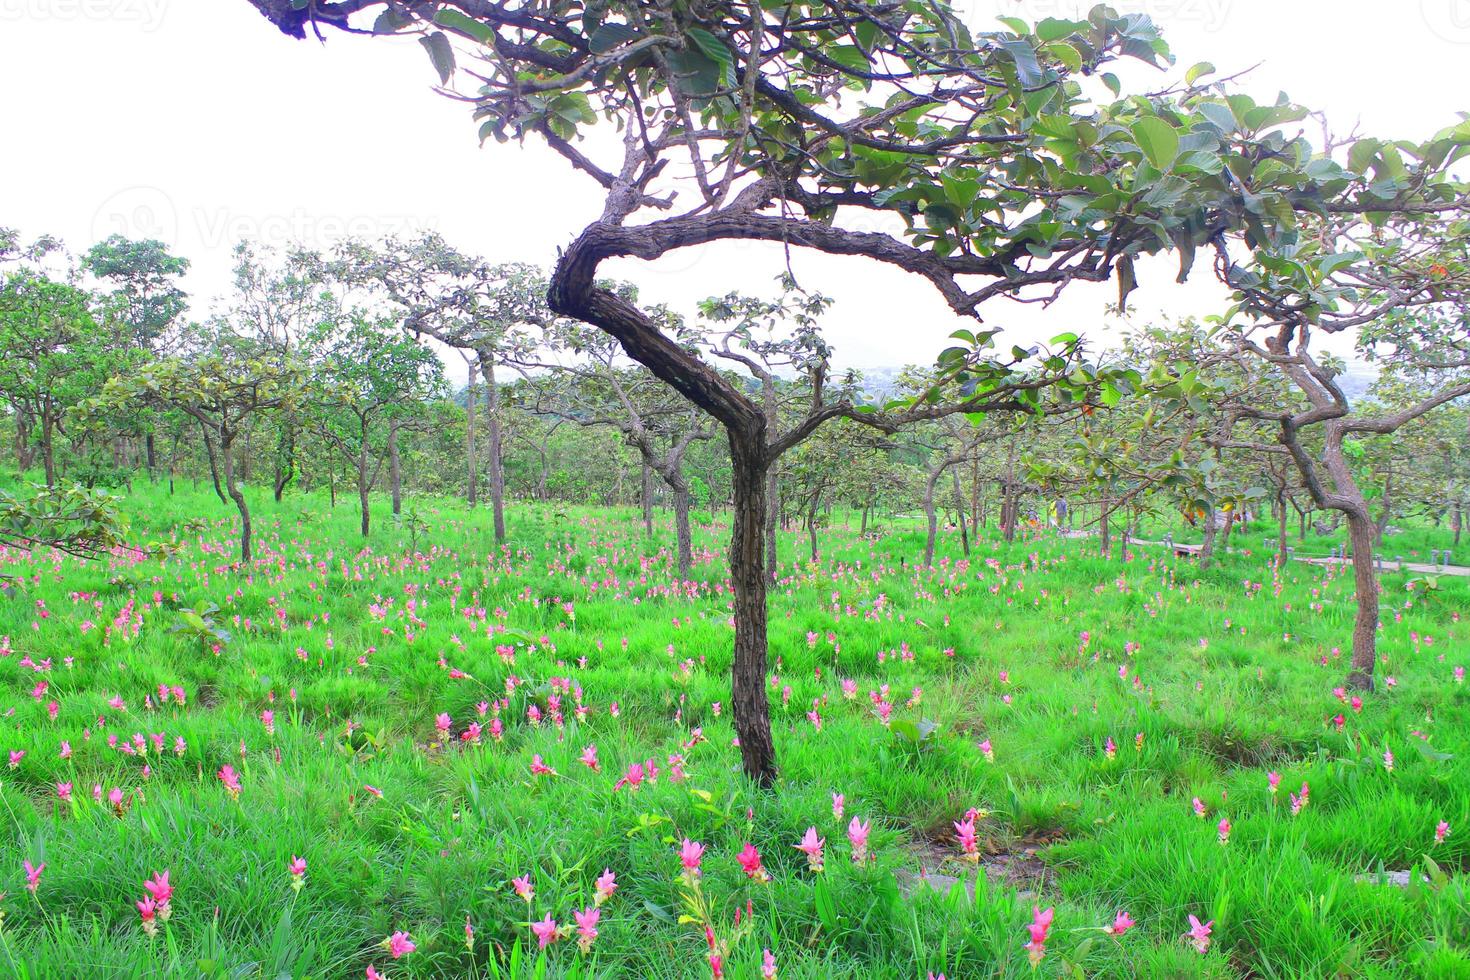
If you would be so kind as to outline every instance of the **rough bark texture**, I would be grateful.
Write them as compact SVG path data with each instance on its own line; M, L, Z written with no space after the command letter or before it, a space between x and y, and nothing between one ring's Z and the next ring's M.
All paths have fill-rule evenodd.
M398 440L399 426L396 421L390 421L387 445L389 458L389 473L392 508L392 513L396 519L401 513L401 463Z
M497 543L504 542L506 535L504 512L504 484L502 436L500 417L500 397L494 371L494 361L483 351L480 356L483 379L487 388L486 413L488 482L491 498L495 539Z
M251 518L246 500L236 480L233 459L233 434L223 430L220 434L220 452L226 490L231 500L235 503L241 519L240 550L242 563L249 563L252 559L252 527Z
M766 565L763 554L763 531L766 518L764 440L747 446L732 434L731 447L734 493L734 515L729 557L734 595L735 633L732 672L732 706L745 772L759 782L768 783L775 777L775 756L770 727L766 685L767 653Z
M477 389L477 372L475 363L467 358L468 375L467 390L467 501L471 507L477 506L478 498L477 478L478 472L478 462L476 436L476 425L478 394Z
M1352 638L1351 672L1348 678L1348 685L1358 690L1372 690L1374 685L1374 672L1376 657L1376 638L1379 614L1379 578L1375 567L1374 550L1376 539L1376 527L1365 510L1347 513L1352 555L1356 603L1357 607Z

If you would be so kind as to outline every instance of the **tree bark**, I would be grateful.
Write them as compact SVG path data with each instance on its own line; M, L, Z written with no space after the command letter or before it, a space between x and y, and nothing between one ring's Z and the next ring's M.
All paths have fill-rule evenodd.
M234 435L222 426L220 434L220 452L226 490L231 500L235 503L241 519L240 550L241 562L247 564L252 560L252 524L247 502L235 478L233 458L233 445Z
M488 480L491 499L495 540L497 544L505 541L506 533L504 511L504 477L502 455L502 440L500 416L500 397L495 377L493 359L482 352L480 358L483 378L487 388L486 412Z
M1218 530L1216 526L1215 512L1213 509L1207 514L1202 545L1199 555L1200 569L1209 568L1214 558Z
M642 517L646 537L651 538L653 534L652 501L653 492L652 485L652 468L645 458L641 461L641 497Z
M943 470L935 469L926 474L925 488L922 500L922 505L926 518L927 535L923 560L923 568L932 568L937 536L937 516L934 498L934 487Z
M1276 562L1278 569L1284 569L1287 559L1287 505L1284 490L1280 490L1276 498L1278 517L1277 551Z
M673 485L673 505L675 521L677 549L678 575L681 581L688 581L692 573L692 537L690 523L691 495L687 482L680 481L677 485Z
M368 468L368 423L365 418L361 423L359 449L356 460L357 472L357 484L360 512L360 528L363 538L368 537L370 529L369 487Z
M399 447L399 423L395 420L390 420L387 447L389 458L389 471L392 513L396 519L401 515L401 463Z
M964 503L959 474L958 463L951 469L954 497L954 503L957 520L961 536L962 550L963 555L968 559L970 552L969 534L966 524L966 517L964 511Z
M764 786L771 784L776 776L775 756L771 733L766 685L767 657L766 560L762 553L767 508L764 432L754 438L730 433L734 508L730 560L734 600L735 630L732 672L732 706L745 774Z
M472 509L478 502L477 482L478 466L476 436L477 396L477 374L476 365L473 360L467 359L468 374L467 393L467 502Z
M765 517L765 557L767 565L767 575L771 581L776 581L778 574L777 530L780 522L780 501L777 470L773 464L766 476L766 493L767 511Z
M1352 644L1351 670L1347 682L1354 689L1373 690L1376 655L1376 639L1380 603L1378 574L1375 565L1374 549L1378 531L1366 509L1346 512L1352 552L1356 606Z

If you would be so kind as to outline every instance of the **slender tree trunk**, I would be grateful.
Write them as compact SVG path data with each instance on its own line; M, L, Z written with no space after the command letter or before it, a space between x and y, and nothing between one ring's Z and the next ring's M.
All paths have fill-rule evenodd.
M1308 508L1299 511L1299 541L1304 542L1307 535L1308 517L1310 512Z
M1381 544L1390 521L1391 517L1394 476L1391 470L1387 476L1384 483L1379 516L1375 524L1375 542Z
M365 538L369 535L370 525L368 462L368 423L363 419L360 429L359 451L357 455L357 484L360 512L360 524L361 534Z
M1216 513L1213 509L1207 515L1202 545L1199 555L1201 569L1209 568L1214 556L1217 538Z
M766 490L767 512L765 516L765 557L767 564L767 573L770 580L775 581L778 575L777 529L780 523L780 500L777 469L773 464L766 478Z
M938 470L932 470L927 474L922 504L926 519L927 534L923 562L923 568L932 568L937 538L937 514L934 499L934 491L935 485L942 471Z
M285 490L295 475L295 424L286 417L277 449L277 461L274 485L274 498L278 504L282 499Z
M732 431L730 438L734 508L730 558L734 605L735 631L732 670L732 707L745 774L762 785L772 784L777 772L770 725L766 683L767 661L767 618L766 599L768 563L762 553L767 507L764 432L738 438Z
M45 482L48 487L55 487L57 482L57 472L54 455L54 443L53 438L55 421L49 412L44 412L42 418L40 447L43 465Z
M1226 519L1220 535L1219 546L1220 551L1224 552L1228 551L1229 540L1234 526L1236 522L1236 514L1233 510L1226 513Z
M952 479L956 517L961 536L962 552L965 557L969 557L970 551L969 534L966 524L966 518L963 507L964 503L959 474L959 464L957 463L950 470Z
M862 508L861 517L861 523L860 536L866 536L869 522L869 514L871 507L871 503L865 502Z
M235 478L232 443L235 437L222 427L220 434L220 452L226 491L237 507L241 521L240 548L241 562L247 564L252 560L252 524L247 502Z
M1287 558L1287 506L1284 489L1279 491L1276 499L1278 514L1277 554L1276 561L1278 569L1284 569Z
M228 503L226 495L222 487L216 449L207 427L201 424L201 430L214 489L221 503Z
M646 460L641 460L641 497L642 515L645 531L645 536L651 538L653 534L652 499L653 495L652 480L652 468Z
M395 420L390 420L387 447L389 458L389 472L392 512L395 519L401 515L401 463L399 447L399 423Z
M690 523L691 495L688 484L682 480L676 483L671 483L676 533L678 570L680 581L688 581L692 574L692 537Z
M145 449L146 467L151 481L154 478L157 464L157 458L154 433L151 431L145 432Z
M1105 558L1111 558L1112 554L1111 525L1111 498L1104 494L1100 506L1100 547L1101 555Z
M476 435L476 423L478 403L476 363L468 360L467 406L467 502L472 509L478 502L477 478L478 472L478 465Z
M1351 672L1346 683L1355 689L1373 690L1376 655L1376 638L1380 606L1379 579L1375 564L1374 550L1377 536L1376 527L1365 506L1359 511L1346 511L1352 554L1356 604L1357 608L1352 639Z
M500 396L495 377L493 359L483 354L481 358L482 372L487 391L486 406L487 451L488 455L488 476L492 507L494 532L497 544L505 541L506 533L504 511L504 476L502 456L502 439L500 415Z
M1461 537L1463 521L1463 512L1462 503L1457 499L1453 504L1451 523L1451 527L1453 532L1453 542L1457 547L1461 541Z
M822 494L820 485L814 493L810 501L805 521L809 539L810 561L814 563L819 559L819 546L817 531L817 522L819 514Z

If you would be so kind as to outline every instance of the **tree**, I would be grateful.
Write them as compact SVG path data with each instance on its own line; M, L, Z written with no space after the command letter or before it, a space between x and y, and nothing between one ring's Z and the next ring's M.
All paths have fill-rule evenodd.
M250 512L237 475L237 441L250 421L273 411L293 412L303 401L305 373L293 357L282 357L279 350L262 344L254 338L219 329L205 332L196 353L154 361L135 372L114 377L103 388L101 400L104 404L140 404L165 409L177 409L200 424L211 468L222 474L224 491L237 507L241 523L240 540L241 562L252 561L252 529Z
M1150 20L1098 6L1086 21L1004 19L1005 30L977 35L944 3L893 5L847 0L764 9L724 0L689 6L631 4L591 10L575 0L551 0L535 9L458 0L422 7L377 0L300 4L285 0L250 0L280 30L296 38L327 27L419 36L445 86L455 76L456 44L477 54L471 101L484 139L539 138L607 192L602 210L559 257L548 296L553 311L605 329L636 359L720 422L730 441L735 503L730 555L737 610L732 700L746 771L763 782L776 774L765 692L765 478L778 456L827 419L853 411L853 406L824 405L788 436L772 441L761 406L700 358L662 333L656 319L597 280L602 262L623 256L649 261L681 248L728 240L760 241L883 262L921 277L960 315L977 318L985 301L1005 295L1045 301L1072 282L1117 280L1123 298L1137 285L1137 258L1178 249L1184 276L1198 246L1232 247L1248 267L1298 235L1302 213L1413 208L1423 186L1384 199L1373 192L1375 177L1322 160L1306 140L1280 131L1306 112L1284 101L1263 106L1240 94L1196 85L1210 66L1195 66L1181 88L1125 98L1109 63L1128 56L1156 65L1170 55ZM1035 407L1058 377L1027 378L1020 359L973 374L985 355L963 350L946 363L964 387L934 394L957 411ZM1272 287L1276 295L1294 297L1340 268L1315 255ZM687 168L692 201L664 192L658 181L674 165ZM605 119L621 128L622 141L580 142L584 130ZM375 23L352 21L362 11L379 14Z
M393 445L400 423L414 415L421 403L444 393L440 361L426 346L399 330L395 322L358 313L349 316L342 325L326 324L311 340L317 356L313 369L312 397L321 436L355 467L362 533L365 538L370 530L369 492L385 461L394 454Z

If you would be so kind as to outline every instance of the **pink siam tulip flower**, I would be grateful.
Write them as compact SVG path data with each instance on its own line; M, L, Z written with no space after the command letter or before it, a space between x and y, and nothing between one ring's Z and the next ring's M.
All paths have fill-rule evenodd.
M971 863L978 863L979 856L974 816L969 815L962 821L953 824L964 859Z
M467 951L473 952L475 931L470 918L468 914L466 916L464 927L465 944Z
M1385 750L1383 757L1383 762L1385 769L1388 773L1392 773L1394 770L1394 758L1391 750Z
M847 831L852 850L852 861L856 864L864 864L868 859L867 847L871 828L869 823L862 821L855 815L849 823Z
M1217 826L1219 842L1222 846L1228 844L1231 831L1231 826L1230 821L1226 818L1222 817Z
M991 741L988 738L983 740L979 744L979 748L986 762L990 763L994 763L994 754Z
M539 754L535 754L530 765L530 772L534 775L558 775L554 769L546 765Z
M139 912L141 925L145 933L151 937L157 934L156 914L157 916L156 904L152 898L145 898L135 903Z
M1112 924L1104 928L1105 932L1115 937L1121 936L1137 924L1131 919L1126 911L1120 910L1117 914Z
M585 747L580 756L578 761L585 766L595 772L600 772L601 768L597 756L597 749L594 743Z
M398 959L415 951L416 945L412 942L408 933L400 931L391 934L384 942L393 958Z
M452 723L451 716L447 713L440 713L436 716L435 723L436 730L441 737L448 737Z
M834 819L839 820L843 819L845 808L845 797L843 793L832 792L832 811Z
M1054 908L1050 907L1044 911L1040 910L1038 906L1033 906L1033 922L1027 926L1030 939L1024 948L1028 950L1028 958L1033 968L1037 966L1045 956L1045 945L1054 915Z
M1278 793L1281 778L1279 772L1272 771L1267 774L1269 792L1274 796Z
M1196 817L1202 819L1206 816L1206 809L1205 804L1197 797L1192 798L1192 806Z
M58 782L56 785L57 798L62 802L70 802L72 798L72 783L68 782Z
M373 965L369 964L366 968L365 976L365 980L389 980L386 976L378 971Z
M1435 834L1435 845L1442 844L1450 833L1450 826L1447 821L1442 820L1437 823Z
M1211 932L1213 921L1202 924L1197 917L1192 914L1188 916L1191 927L1190 932L1185 935L1191 942L1198 953L1203 954L1207 953L1211 940Z
M588 952L593 942L598 936L597 924L601 913L599 908L593 906L580 911L573 912L578 938L578 946L583 953Z
M815 826L808 828L801 842L792 846L806 854L810 871L820 873L823 869L823 849L826 839L819 838Z
M530 927L537 939L539 949L544 949L556 941L559 937L559 926L548 912L542 921L530 923Z
M307 866L305 859L293 855L289 863L288 868L292 880L291 885L292 889L298 893L304 885Z
M174 889L169 880L169 870L155 873L153 878L144 881L143 886L156 904L162 921L167 921L169 913L169 906Z
M769 876L763 867L760 854L753 844L746 842L741 850L737 855L737 861L748 878L760 883L770 882Z
M1105 758L1110 760L1115 758L1117 753L1117 748L1113 739L1110 736L1106 738L1104 749Z
M513 878L511 883L517 895L528 903L532 901L534 897L534 889L532 885L530 875L529 874Z
M238 800L241 792L241 787L237 774L231 765L226 764L221 767L217 775L232 799Z
M37 866L33 866L29 860L22 861L26 879L26 889L34 895L38 890L41 877L46 867L46 863L42 862Z
M681 844L679 855L683 869L683 878L691 885L701 876L700 864L705 850L704 844L685 838Z
M777 980L777 969L775 960L771 950L768 948L762 950L761 980Z
M615 783L614 792L625 786L632 790L637 790L642 784L645 777L643 764L634 762L628 768L626 774Z
M605 869L603 873L595 880L595 887L594 904L600 906L613 896L618 887L615 878L615 874L609 869Z
M1298 815L1302 809L1306 807L1309 801L1309 789L1308 785L1305 781L1302 785L1300 794L1289 794L1290 798L1291 812L1293 816Z

